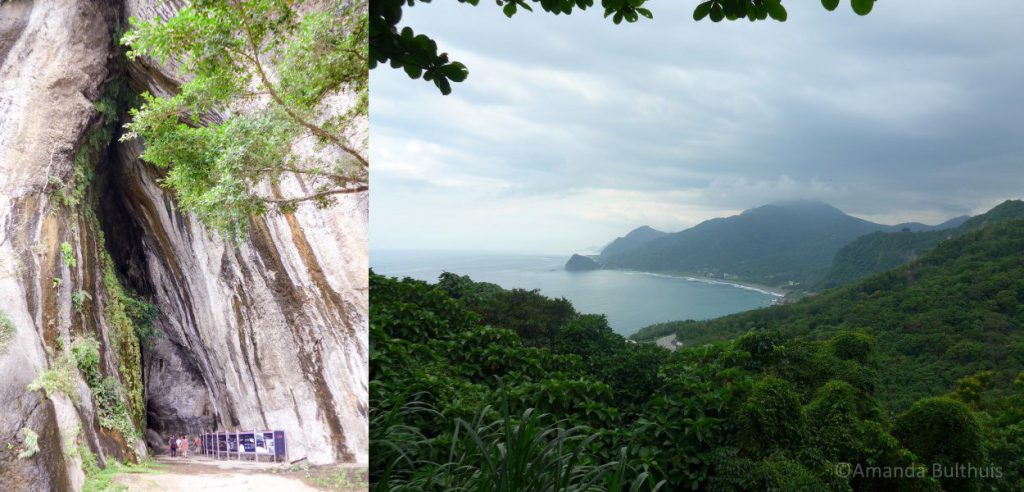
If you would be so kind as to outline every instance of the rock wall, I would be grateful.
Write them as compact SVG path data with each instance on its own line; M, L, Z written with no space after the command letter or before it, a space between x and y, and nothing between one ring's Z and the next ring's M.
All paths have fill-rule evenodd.
M161 312L160 329L168 336L144 351L148 400L154 430L197 430L210 424L219 429L283 429L288 433L290 458L308 457L312 462L367 461L368 273L368 199L366 194L341 197L335 206L323 211L306 204L293 213L254 220L249 240L239 245L227 244L205 231L199 224L174 210L173 198L156 184L157 174L137 157L143 151L137 142L119 145L119 158L126 171L120 197L142 232L148 285ZM141 58L128 64L127 71L136 90L160 94L172 93L184 77L177 68ZM126 0L124 16L145 19L172 16L184 1ZM285 179L279 192L293 196L303 194L301 182Z
M181 3L159 1L17 0L0 3L0 372L0 439L15 446L0 445L0 482L6 490L77 490L83 482L82 450L94 454L102 466L109 459L129 460L146 453L142 440L100 424L94 389L77 369L70 371L73 389L49 394L25 389L40 373L59 370L73 340L90 335L100 342L101 373L119 381L139 436L149 427L148 436L201 430L280 429L287 431L290 459L306 457L312 462L367 461L367 294L367 196L345 196L327 210L302 205L294 213L254 219L249 239L239 244L225 243L176 209L173 197L157 185L158 172L138 159L143 142L116 143L116 133L97 146L94 137L106 123L94 107L111 79L127 74L133 88L162 94L173 90L180 77L173 69L142 61L125 66L117 61L111 38L116 25L128 16L170 15ZM164 334L140 345L119 315L125 291L134 293L159 307L156 328ZM39 451L27 458L16 457L28 444L28 429L38 434ZM280 185L282 193L299 189L303 183L288 180Z
M54 187L75 180L74 158L83 151L83 138L99 124L94 106L111 71L111 37L118 12L109 6L81 0L54 0L43 3L19 0L0 3L0 312L0 438L0 482L6 490L74 490L82 485L80 447L96 454L101 466L111 456L124 460L144 451L140 443L129 445L123 435L100 428L90 388L75 371L67 389L47 397L40 391L28 391L26 387L41 374L58 366L68 348L57 343L88 333L103 341L101 368L105 373L121 379L122 354L112 346L119 334L102 313L108 297L101 287L102 240L85 217L55 203ZM91 305L75 310L71 299L78 288L95 292ZM62 244L66 244L76 260L74 266L63 260ZM38 450L24 459L17 456L33 449L31 434L37 435Z
M199 224L175 210L172 198L157 185L154 170L138 160L138 145L120 145L118 154L127 167L122 190L125 208L141 226L146 275L155 302L162 312L157 326L165 335L143 351L150 424L155 430L182 432L206 429L283 429L288 433L290 458L308 457L312 462L367 461L367 317L366 196L350 198L325 211L303 206L293 214L254 220L249 240L241 244L229 244L207 233Z

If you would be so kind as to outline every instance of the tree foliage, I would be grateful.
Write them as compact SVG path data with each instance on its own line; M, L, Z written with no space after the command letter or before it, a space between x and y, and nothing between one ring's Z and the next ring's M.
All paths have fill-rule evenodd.
M784 330L752 330L739 337L670 352L651 344L631 343L609 329L605 317L566 311L560 321L535 314L552 301L535 292L517 295L493 285L446 273L437 284L371 275L371 487L375 490L483 490L488 485L506 490L704 490L955 490L962 484L926 474L907 478L838 475L835 466L846 463L916 470L923 464L961 462L1005 469L1010 481L992 483L994 490L1011 490L1021 479L1017 450L1023 449L1019 427L1024 421L1024 395L1002 391L990 384L995 376L980 372L961 385L978 393L975 406L958 399L966 390L945 394L952 388L931 385L925 397L892 419L901 402L876 391L886 376L871 325L822 335ZM518 308L531 323L554 325L548 332L513 319ZM527 463L548 463L536 469Z
M133 111L124 139L145 138L144 160L169 171L163 183L174 191L182 208L196 215L214 230L236 239L247 231L250 217L273 211L289 211L302 202L327 207L337 195L366 191L368 166L361 126L368 115L368 90L366 2L330 2L323 9L310 9L293 0L196 0L169 19L131 20L132 29L122 38L130 58L150 57L177 65L186 80L172 96L143 94L144 104ZM302 192L287 192L277 185L288 175L303 183ZM300 146L307 138L314 141L313 151Z
M957 390L958 384L963 398L975 398L982 408L1019 390L1011 384L1024 367L1024 332L1016 328L1024 325L1024 266L1020 255L1024 248L1024 219L997 222L937 244L933 250L914 262L792 304L756 310L707 321L669 323L647 331L639 340L650 340L672 327L683 345L698 345L754 332L777 332L790 337L813 338L839 336L833 349L844 361L840 368L868 353L877 360L879 398L896 411L906 411L915 400ZM991 370L984 387L966 379Z
M448 273L436 284L371 275L371 486L376 490L480 489L481 480L521 490L613 490L662 488L669 490L1018 490L1024 482L1024 363L1019 298L1023 273L1024 220L1001 222L939 244L930 254L907 266L794 305L779 306L711 321L679 324L683 348L671 353L653 344L633 343L614 333L603 316L581 314L535 292L509 290ZM1000 471L1003 475L984 482L934 474L935 466L954 474L956 465ZM840 475L836 467L846 463L911 471L904 476ZM547 467L543 476L526 467L511 475L505 467L557 458L554 463L576 463L569 468ZM613 470L620 470L625 480L603 489Z

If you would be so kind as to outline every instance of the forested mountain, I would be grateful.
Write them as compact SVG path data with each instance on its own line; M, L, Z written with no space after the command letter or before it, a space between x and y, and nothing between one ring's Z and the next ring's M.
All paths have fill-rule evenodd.
M781 333L791 337L822 339L850 329L862 330L876 338L880 377L876 394L886 406L895 410L907 409L915 400L965 384L961 379L985 372L986 401L1021 391L1013 385L1024 366L1024 270L1024 218L993 224L938 244L933 250L914 262L792 304L756 310L702 322L673 322L645 328L632 338L645 341L674 331L684 345L698 345L739 335L749 331Z
M737 216L708 220L692 228L656 239L622 254L602 256L605 266L650 271L726 274L742 279L773 285L781 285L790 281L803 282L817 274L824 274L837 250L859 236L890 227L850 216L825 203L800 201L775 203L748 210Z
M828 270L837 251L857 238L878 231L935 231L960 225L967 217L958 217L934 226L917 223L890 225L878 224L851 216L832 206L818 201L782 201L748 210L736 216L712 219L680 232L666 234L645 226L615 240L601 253L599 260L605 267L676 273L701 274L778 286L798 285L805 288L818 284Z
M601 257L610 257L628 252L649 242L667 235L668 233L657 230L647 226L641 226L631 231L625 236L617 238L607 245L601 252Z
M705 322L685 322L653 329L678 331L685 345L671 353L652 344L628 342L610 330L604 317L577 313L567 301L546 299L535 291L509 290L446 273L436 285L371 275L371 483L380 490L516 489L526 483L555 483L604 490L717 490L1024 490L1024 335L1019 328L1024 320L1024 220L1002 222L945 242L911 264L792 305L768 308ZM912 470L896 479L842 475L836 467L848 464ZM975 469L972 479L935 475L956 465ZM988 470L987 480L977 478L979 469Z
M830 270L818 284L815 290L821 290L847 284L871 274L887 270L912 261L931 249L942 240L961 235L967 232L979 229L987 225L1009 219L1024 217L1024 202L1017 200L1007 200L990 211L972 218L955 218L933 229L916 232L911 231L891 232L875 232L861 237L839 250L836 254ZM958 226L944 230L938 229L943 225L954 224L960 222Z

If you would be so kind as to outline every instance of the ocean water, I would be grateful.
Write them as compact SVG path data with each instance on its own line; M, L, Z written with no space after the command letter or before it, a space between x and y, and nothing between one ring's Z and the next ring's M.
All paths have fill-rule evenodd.
M478 253L412 250L372 250L370 256L371 266L377 274L399 277L408 277L433 282L445 271L469 276L474 280L494 283L506 288L539 289L542 294L551 297L564 297L571 301L579 312L605 314L614 330L623 335L633 334L637 329L659 322L690 319L707 319L770 305L778 296L764 290L707 279L617 270L603 270L584 272L567 272L562 268L570 255L513 254L505 253Z

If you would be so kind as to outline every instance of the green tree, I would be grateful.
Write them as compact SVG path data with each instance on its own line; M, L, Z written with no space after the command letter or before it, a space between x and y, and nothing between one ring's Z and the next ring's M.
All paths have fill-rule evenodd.
M984 448L982 432L978 422L964 403L944 397L921 399L897 419L894 430L894 434L906 448L911 451L931 467L939 466L953 474L957 466L970 466L981 467L984 459ZM943 478L942 485L945 490L977 490L981 487L977 480L964 479L961 472L958 478Z
M314 10L300 9L302 1L284 0L196 0L169 19L131 20L131 30L121 38L131 59L145 56L176 63L187 79L173 96L143 94L144 104L131 112L132 118L122 139L144 138L146 146L141 158L168 171L164 183L176 193L180 205L218 232L236 238L247 232L250 217L273 211L288 211L304 201L327 207L337 195L367 190L368 161L362 150L366 143L361 126L368 113L368 71L366 3L335 1ZM277 186L284 176L294 176L304 184L305 191L287 195ZM311 150L293 151L301 138L313 138L316 143ZM340 111L324 110L329 97L334 108L343 107Z
M854 360L860 363L866 362L868 357L874 349L875 343L874 337L867 333L851 332L842 332L831 339L830 343L833 354L837 357L844 360Z
M740 441L747 448L770 452L775 450L795 448L803 440L805 432L805 422L799 398L790 382L770 376L762 379L756 383L750 395L740 408L738 413L739 435Z
M371 70L384 62L395 68L403 69L410 78L432 82L445 95L452 93L451 82L463 82L469 74L464 64L450 59L447 53L438 53L437 42L425 34L416 34L411 27L399 27L404 8L431 2L427 0L374 0L370 6L370 28L369 45ZM747 19L751 21L770 19L785 21L788 16L782 0L707 0L699 2L692 13L695 21L706 19L713 21ZM594 0L495 0L504 15L510 18L522 10L533 11L534 5L553 15L568 14L596 7ZM642 17L653 18L653 13L645 7L647 0L601 0L600 6L606 18L610 17L615 24L636 22ZM872 10L875 0L851 0L852 9L859 15L866 15ZM831 11L838 7L840 0L821 0L822 6ZM460 3L476 6L480 0L459 0Z

